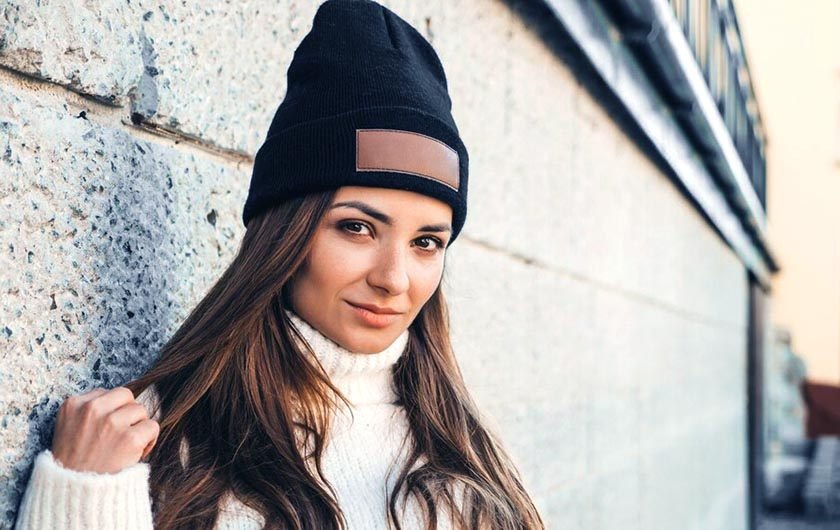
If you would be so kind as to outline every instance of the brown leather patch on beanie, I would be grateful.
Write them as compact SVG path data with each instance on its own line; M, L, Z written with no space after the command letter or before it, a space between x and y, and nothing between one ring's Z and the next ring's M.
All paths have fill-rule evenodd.
M356 129L356 171L389 171L410 174L435 180L457 191L459 187L459 157L457 152L442 141L416 132L393 129Z

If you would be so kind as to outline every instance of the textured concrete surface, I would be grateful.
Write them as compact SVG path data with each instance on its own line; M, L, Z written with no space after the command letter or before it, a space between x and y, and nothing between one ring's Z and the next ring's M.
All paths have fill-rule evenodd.
M275 2L159 2L144 0L129 2L86 2L78 0L39 3L28 0L7 0L0 10L7 23L0 26L0 65L57 83L102 101L130 107L130 111L150 124L241 153L255 154L285 89L286 70L297 45L311 27L312 18L320 2L287 0ZM412 3L392 0L380 2L391 7L438 45L444 65L456 62L446 57L461 54L465 38L473 51L480 42L480 30L504 30L511 18L495 2L481 1L473 4L440 0ZM491 55L484 54L484 67L498 67ZM474 79L484 84L493 81Z
M745 527L745 422L746 276L741 264L690 205L578 82L574 75L504 3L496 0L410 2L384 1L432 40L446 68L455 116L471 158L469 212L461 243L452 247L445 286L452 306L454 343L468 383L513 454L549 528L597 530L703 529L738 530ZM238 3L64 2L43 3L9 0L0 12L0 106L0 283L0 339L4 340L0 390L0 528L13 519L34 453L48 445L56 409L66 396L97 386L112 386L141 372L236 251L242 232L240 216L250 174L250 161L283 94L287 65L319 2ZM160 128L156 136L132 126L132 117Z
M80 111L25 90L2 86L0 90L0 198L1 285L0 312L3 345L0 375L0 422L2 454L0 465L0 528L14 514L34 452L49 446L55 413L64 397L98 386L113 387L139 374L232 255L241 235L240 207L248 175L209 160L132 137L122 130L104 127L78 115Z
M30 0L6 0L0 8L0 53L0 64L19 72L58 83L80 93L90 95L104 102L120 104L125 103L127 94L136 84L143 74L142 49L134 14L125 7L123 2L104 2L94 3L70 0L55 2L34 2Z
M620 133L607 120L592 122L574 106L557 117L575 130L577 150L562 150L576 170L552 175L570 188L589 189L589 209L558 209L548 201L530 201L531 208L496 207L500 214L475 221L472 233L488 233L487 240L452 249L450 281L455 337L469 385L498 422L525 469L540 469L531 480L535 491L545 492L544 505L552 527L568 529L661 528L744 528L745 411L744 406L746 275L730 252L717 238L704 234L704 223L679 197L675 189L631 146L616 149L626 157L614 164L585 163L599 158L601 147L591 134L621 142ZM519 220L524 211L543 218L527 223ZM574 202L558 192L551 198L570 205ZM500 193L484 193L487 200L501 201ZM482 308L481 326L473 322L477 308ZM593 265L587 269L583 263L583 252ZM636 185L627 182L629 166ZM488 208L480 199L474 211ZM539 254L559 256L539 261ZM638 284L639 274L651 282ZM602 180L600 187L585 181Z

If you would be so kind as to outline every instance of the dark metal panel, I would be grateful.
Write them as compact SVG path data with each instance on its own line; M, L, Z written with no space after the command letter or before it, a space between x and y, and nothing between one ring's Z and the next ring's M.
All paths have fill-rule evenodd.
M764 353L767 346L764 341L767 304L767 294L748 272L749 306L748 312L747 363L746 383L747 393L747 440L748 456L747 461L749 530L757 530L762 502L761 496L764 489L763 480L764 444L763 437L764 367L765 359Z

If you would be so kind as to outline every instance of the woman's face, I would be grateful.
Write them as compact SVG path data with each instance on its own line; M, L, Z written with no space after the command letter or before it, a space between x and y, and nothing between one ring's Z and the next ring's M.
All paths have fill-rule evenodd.
M313 246L302 267L292 279L290 294L293 309L298 315L336 343L353 352L374 353L384 350L409 326L438 286L442 276L445 248L451 235L452 209L448 204L425 195L409 191L383 188L347 186L338 189L314 236ZM377 312L361 309L359 305L378 306ZM388 310L395 314L381 314Z

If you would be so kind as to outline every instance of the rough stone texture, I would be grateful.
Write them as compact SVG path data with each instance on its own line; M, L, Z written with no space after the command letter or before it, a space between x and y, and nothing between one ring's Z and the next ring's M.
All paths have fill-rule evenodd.
M111 388L140 374L235 251L243 229L239 215L248 175L197 156L138 139L121 130L103 127L79 115L79 110L39 98L34 94L5 87L0 88L0 198L0 271L0 327L3 331L2 368L0 374L0 426L2 430L0 470L0 528L14 515L34 453L50 445L55 413L65 397L100 386Z
M450 250L446 289L453 311L453 339L467 382L521 467L526 482L549 528L600 530L698 529L739 530L746 527L745 442L746 273L732 252L531 30L500 0L442 0L411 2L384 1L432 40L446 68L455 117L471 156L469 212L461 242ZM232 164L233 153L254 154L285 89L285 70L319 2L98 2L36 2L10 0L0 12L0 63L20 73L50 80L59 88L44 94L22 81L0 88L0 266L3 270L0 321L4 369L0 374L0 482L0 527L12 520L33 456L48 443L56 409L67 395L114 384L140 373L230 259L242 234L240 215L251 167ZM220 147L232 156L217 157L162 140L150 142L128 124L132 115L182 136ZM62 102L60 86L117 105L116 109Z
M0 65L60 84L103 101L123 104L129 101L131 114L151 124L234 151L253 155L257 151L286 86L285 74L295 48L311 27L312 18L320 2L287 0L275 2L158 2L145 0L130 2L91 2L68 0L40 4L27 0L8 0L1 12L6 25L0 27ZM425 19L448 17L448 24L457 24L457 14L442 0L421 3L385 2L431 38Z
M53 2L35 2L31 0L5 0L0 9L0 64L23 73L64 85L70 89L108 103L123 104L129 90L137 84L144 72L138 31L140 27L130 12L123 6L123 2L90 2L68 0Z

